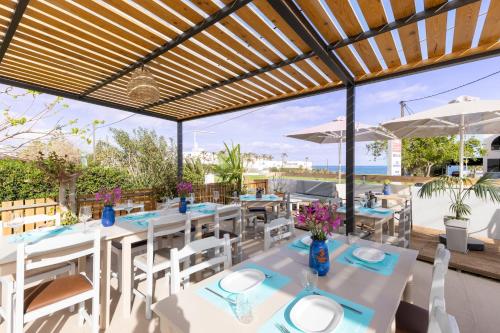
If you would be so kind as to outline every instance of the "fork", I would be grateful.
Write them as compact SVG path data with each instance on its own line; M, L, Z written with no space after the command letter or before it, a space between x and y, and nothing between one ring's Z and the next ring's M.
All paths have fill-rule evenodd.
M283 325L279 323L275 323L275 327L282 333L290 333L290 331Z
M357 262L356 263L347 257L344 257L347 262L354 265L358 265L366 268L369 269L376 271L378 271L380 270L374 267L369 266L365 264Z

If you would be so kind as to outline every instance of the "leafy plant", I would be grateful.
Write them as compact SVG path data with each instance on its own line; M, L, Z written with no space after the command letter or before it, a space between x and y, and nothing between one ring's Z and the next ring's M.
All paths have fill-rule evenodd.
M205 180L205 176L207 172L207 168L202 162L200 158L186 158L184 162L183 177L187 181L188 181L194 184L204 184Z
M224 143L225 151L218 154L218 164L214 166L214 171L216 175L220 178L222 182L232 184L239 193L241 193L242 187L242 182L244 169L242 156L239 144L235 145L232 144L231 147Z
M69 211L63 211L61 214L61 225L72 225L78 223L78 217L73 212L68 210Z
M423 185L417 194L422 198L431 198L435 195L448 194L451 202L449 209L455 216L456 219L463 219L471 214L471 206L465 202L467 201L472 193L483 200L490 200L495 203L500 203L500 189L491 178L491 176L487 174L486 175L477 180L474 184L470 178L464 178L445 176L437 178Z
M8 159L0 159L0 201L52 197L57 197L57 187L38 166L34 162L30 162Z
M83 170L77 181L77 193L80 195L93 194L104 188L107 189L118 187L120 187L124 190L129 190L134 188L129 180L129 176L126 170L115 167L108 167L95 165L91 165Z
M162 136L157 135L155 131L142 128L135 129L132 133L124 130L112 128L111 131L116 146L99 140L96 146L95 162L99 165L109 167L116 167L125 170L129 175L130 184L135 188L149 188L154 189L157 199L165 196L174 194L177 180L177 157L176 148L172 141L169 142Z

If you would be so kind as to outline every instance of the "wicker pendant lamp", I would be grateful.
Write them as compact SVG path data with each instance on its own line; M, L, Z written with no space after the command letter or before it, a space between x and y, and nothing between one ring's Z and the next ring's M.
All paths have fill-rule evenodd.
M153 76L149 70L144 66L142 66L134 71L128 84L127 88L128 96L132 99L139 102L149 103L153 103L159 100L160 96L160 92L158 87Z

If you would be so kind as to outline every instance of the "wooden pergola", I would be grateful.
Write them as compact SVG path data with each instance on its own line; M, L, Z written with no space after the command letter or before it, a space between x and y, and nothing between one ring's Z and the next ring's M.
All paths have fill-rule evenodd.
M356 86L414 73L500 55L500 0L490 0L485 13L480 13L481 0L424 0L424 10L417 12L414 0L230 0L138 0L134 2L119 0L0 0L0 83L26 88L122 110L174 121L178 123L178 148L182 157L182 121L225 113L336 90L347 89L347 181L348 223L354 219L354 99ZM132 71L147 64L159 85L161 100L150 104L134 101L127 97L127 85ZM446 39L449 25L453 30L452 42ZM421 42L422 29L425 29L425 45ZM182 176L182 158L179 158L179 172ZM454 14L454 22L447 21L450 13ZM481 15L485 15L484 24L478 24ZM478 32L479 39L472 41Z

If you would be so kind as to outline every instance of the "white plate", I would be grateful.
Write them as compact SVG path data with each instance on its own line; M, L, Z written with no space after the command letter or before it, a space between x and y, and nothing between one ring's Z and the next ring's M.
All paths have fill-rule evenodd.
M377 263L383 261L385 258L385 253L382 251L374 248L368 247L359 247L354 250L352 254L357 258L363 261L370 263Z
M242 269L232 273L223 278L220 282L220 287L228 292L233 293L242 293L251 289L262 283L266 279L265 275L262 271L254 269Z
M344 314L342 306L330 298L319 295L310 295L302 298L294 305L290 312L290 318L293 324L302 331L307 333L318 332L331 332L336 328L343 318Z

